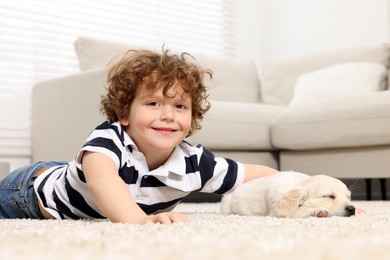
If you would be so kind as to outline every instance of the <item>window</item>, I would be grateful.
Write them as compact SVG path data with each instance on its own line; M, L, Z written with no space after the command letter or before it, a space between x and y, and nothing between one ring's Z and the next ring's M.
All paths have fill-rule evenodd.
M0 156L30 157L30 148L31 103L30 98L32 86L36 82L79 72L73 45L78 36L87 36L115 41L126 42L136 45L141 45L149 43L166 43L170 49L195 53L225 56L233 56L235 52L235 31L234 0L167 0L163 1L153 0L80 0L58 1L54 0L38 1L8 1L0 2L0 150Z

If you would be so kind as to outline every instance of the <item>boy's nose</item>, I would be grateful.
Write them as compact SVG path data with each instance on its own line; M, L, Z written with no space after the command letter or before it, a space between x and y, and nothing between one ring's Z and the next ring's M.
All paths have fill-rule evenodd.
M173 120L174 114L173 108L170 106L163 106L161 112L160 119L163 120Z

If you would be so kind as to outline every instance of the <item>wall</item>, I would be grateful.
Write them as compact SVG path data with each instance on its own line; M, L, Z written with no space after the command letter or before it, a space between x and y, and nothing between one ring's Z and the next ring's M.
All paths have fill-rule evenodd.
M237 52L237 57L254 59L259 66L264 59L293 56L320 51L374 45L389 41L389 13L388 0L296 0L292 1L286 0L243 0L236 2L237 8L237 22L238 26L237 41L238 45Z

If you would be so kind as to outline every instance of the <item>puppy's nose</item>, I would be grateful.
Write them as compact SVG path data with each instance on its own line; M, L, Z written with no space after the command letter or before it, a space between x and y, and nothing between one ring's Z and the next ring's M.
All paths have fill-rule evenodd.
M349 205L345 207L345 209L349 217L350 216L355 215L355 207L351 205Z

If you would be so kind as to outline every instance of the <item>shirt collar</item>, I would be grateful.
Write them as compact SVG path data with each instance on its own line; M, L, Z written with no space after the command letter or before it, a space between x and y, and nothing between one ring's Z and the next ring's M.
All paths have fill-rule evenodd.
M138 151L138 149L136 145L129 135L127 133L122 125L118 121L113 124L115 125L119 128L123 135L123 142L126 147L131 151L129 152Z
M177 175L185 175L186 173L186 167L185 156L184 152L181 148L180 146L177 146L171 155L162 167L164 168L165 172L168 172L173 173Z

